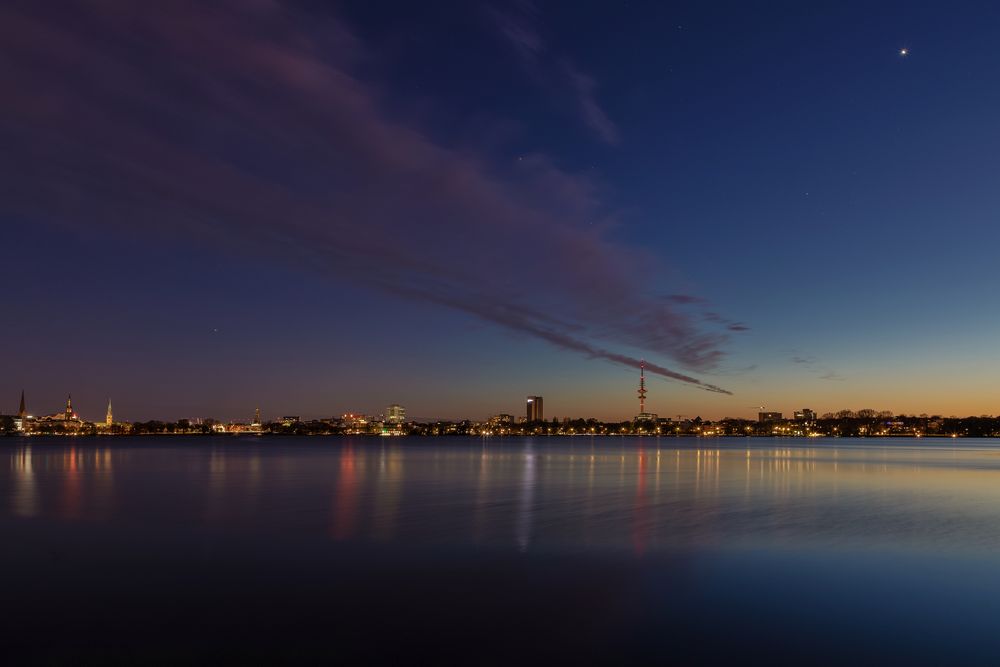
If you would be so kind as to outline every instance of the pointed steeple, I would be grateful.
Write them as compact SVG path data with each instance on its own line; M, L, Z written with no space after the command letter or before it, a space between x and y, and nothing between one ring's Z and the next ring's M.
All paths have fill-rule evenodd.
M109 396L106 417L106 426L111 427L113 424L113 419L112 402Z
M74 416L71 399L71 394L68 394L67 403L66 405L65 416L66 419L73 419Z
M23 419L26 417L25 394L23 388L22 390L20 400L19 410L18 414L19 418Z

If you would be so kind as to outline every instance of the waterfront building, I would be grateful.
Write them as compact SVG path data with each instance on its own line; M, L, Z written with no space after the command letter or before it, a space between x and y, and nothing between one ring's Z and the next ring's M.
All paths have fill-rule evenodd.
M24 390L22 389L17 417L13 420L15 430L19 432L24 432L28 430L28 420L29 416L26 411L25 396Z
M386 410L385 421L389 424L399 425L404 423L406 420L406 415L405 408L398 404L393 404L388 406Z
M78 415L73 411L71 395L68 395L65 409L61 412L45 415L39 418L39 420L46 421L54 421L75 422L80 421Z
M526 400L526 417L528 422L539 421L544 421L543 401L543 397L539 396L528 396Z
M805 408L794 412L794 419L797 421L815 421L817 418L816 412L809 408Z
M105 424L107 427L111 427L113 424L113 419L112 402L109 396L106 415Z
M78 416L73 409L71 396L68 396L66 406L64 410L60 412L42 416L34 419L27 415L22 421L23 430L28 431L30 423L32 432L40 426L44 432L53 429L60 431L78 431L84 426L84 422Z
M347 413L342 416L342 420L345 434L363 434L369 431L369 427L370 419L366 416L362 414L351 413Z
M781 412L773 412L770 411L766 412L758 412L758 419L759 423L764 423L776 421L781 421L783 417Z
M515 422L515 418L509 414L498 414L489 418L485 426L492 433L502 434L509 433Z
M262 424L259 407L255 408L255 413L254 418L249 427L245 431L252 433L260 433L263 431Z

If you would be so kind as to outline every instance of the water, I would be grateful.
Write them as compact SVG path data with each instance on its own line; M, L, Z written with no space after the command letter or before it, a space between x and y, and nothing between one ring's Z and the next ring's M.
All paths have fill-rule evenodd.
M995 664L1000 658L1000 556L1000 440L863 440L580 438L475 439L205 438L152 438L0 440L0 566L3 576L0 649L22 662L314 662L319 660L501 664L547 659L561 662L713 664L738 660L785 664L824 663Z

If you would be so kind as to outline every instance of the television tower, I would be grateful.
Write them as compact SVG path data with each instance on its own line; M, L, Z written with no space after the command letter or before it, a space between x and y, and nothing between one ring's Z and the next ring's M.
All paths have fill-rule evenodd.
M638 391L638 395L640 403L640 415L644 415L646 413L645 406L645 401L647 390L645 389L644 378L644 360L641 360L640 365L640 382Z

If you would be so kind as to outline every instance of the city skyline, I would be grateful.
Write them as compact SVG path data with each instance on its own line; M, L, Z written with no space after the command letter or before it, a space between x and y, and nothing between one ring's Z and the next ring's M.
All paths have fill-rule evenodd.
M205 413L236 419L249 404L315 416L400 400L415 415L438 419L512 412L528 391L547 397L546 412L610 419L633 415L634 373L645 358L650 413L746 417L754 404L790 411L799 403L854 408L874 405L901 413L992 414L997 362L991 348L1000 319L992 303L996 149L993 81L1000 68L989 26L997 8L954 6L945 25L930 7L831 3L792 8L643 3L614 8L488 3L398 6L386 14L365 3L156 6L141 12L124 3L67 3L56 13L18 1L0 8L0 82L11 95L0 112L0 135L8 149L3 222L9 253L0 271L18 295L0 342L9 351L2 383L52 405L72 386L87 413L101 415L103 397L116 396L115 410L138 418Z
M881 408L841 406L835 409L821 410L801 406L793 409L770 409L766 406L749 406L743 411L747 414L730 414L720 417L711 417L700 414L667 413L659 414L645 411L646 400L645 378L640 370L638 390L639 411L633 415L605 418L570 411L565 414L546 415L543 408L544 396L534 395L526 397L527 413L518 419L503 410L494 410L484 414L442 417L438 416L407 416L408 410L404 404L388 403L376 409L356 411L335 409L324 413L310 414L295 410L265 411L262 417L260 405L240 414L223 416L205 413L184 416L168 415L147 416L121 420L125 423L163 420L213 420L222 423L244 423L280 422L289 418L285 415L295 414L295 419L303 421L355 416L382 419L387 423L450 421L471 421L484 423L499 417L531 421L595 419L608 423L641 422L646 419L650 420L677 421L700 419L712 422L730 419L762 422L774 420L810 421L843 412L860 412L869 411L884 416L937 417L960 418L993 417L994 413L947 413L941 410L916 413ZM67 394L63 410L54 411L33 411L28 408L29 403L26 392L21 390L17 411L6 412L0 408L0 416L43 418L66 418L110 426L115 423L111 397L105 398L105 413L99 418L88 419L86 412L78 412L73 405L72 394ZM253 420L245 419L252 411Z

